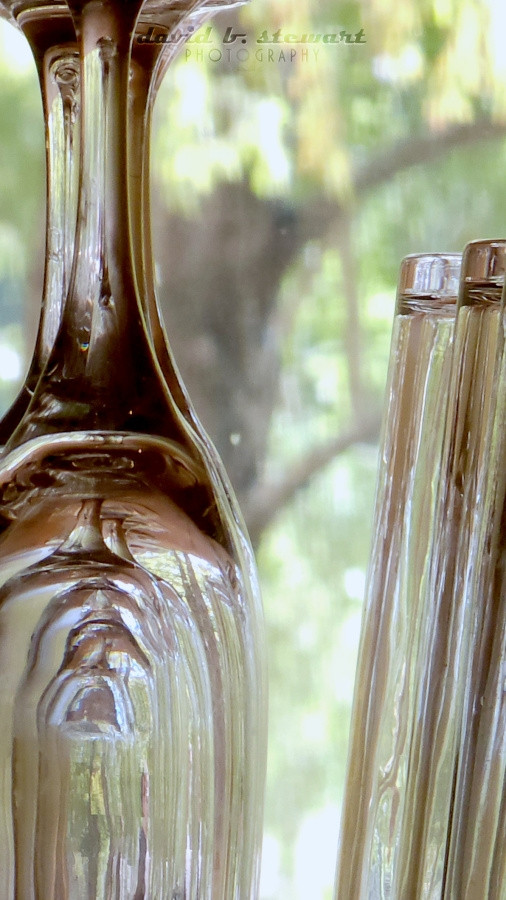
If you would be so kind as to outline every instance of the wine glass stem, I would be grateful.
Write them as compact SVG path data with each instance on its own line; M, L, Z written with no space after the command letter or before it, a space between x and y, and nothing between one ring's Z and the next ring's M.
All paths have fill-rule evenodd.
M103 5L71 3L80 40L82 61L82 106L81 171L75 253L69 292L63 315L55 361L59 366L59 378L78 379L91 390L90 407L97 407L97 391L122 401L125 407L131 406L128 395L137 382L133 366L129 375L111 364L112 360L132 360L149 365L152 357L144 330L136 283L131 241L128 195L129 170L127 140L127 114L130 71L129 54L131 38L140 1L120 6L112 2ZM94 423L101 428L100 414ZM104 410L104 428L107 416Z

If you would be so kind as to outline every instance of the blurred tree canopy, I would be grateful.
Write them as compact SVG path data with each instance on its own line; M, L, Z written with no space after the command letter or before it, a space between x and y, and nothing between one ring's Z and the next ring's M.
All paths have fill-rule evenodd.
M486 218L499 219L500 205L492 217L491 181L484 176L474 190L468 186L478 175L473 162L490 148L500 169L506 113L504 89L490 45L491 19L484 2L427 2L403 4L402 10L383 2L313 2L290 0L275 5L256 0L234 16L224 13L213 23L213 44L187 45L176 67L167 75L161 99L153 164L164 201L155 221L161 284L160 297L192 395L219 447L243 503L255 542L283 504L345 445L376 434L383 376L368 351L376 329L366 313L367 297L392 291L400 258L411 250L458 249L477 232L475 192L487 195ZM281 368L298 316L311 320L312 347L319 329L340 342L341 372L331 444L311 448L311 457L294 456L291 441L282 469L266 482L266 456ZM312 304L314 316L302 310L316 286L335 302ZM220 43L226 25L245 35L246 45ZM307 394L307 409L319 408L316 396ZM345 43L359 34L363 43ZM265 33L271 43L257 43ZM339 43L323 43L331 36Z
M358 632L374 493L376 455L397 274L401 258L409 252L461 250L470 238L504 236L506 137L506 65L501 49L506 17L498 0L277 0L253 0L246 7L215 17L205 42L189 41L160 88L152 146L153 220L159 299L176 359L198 412L220 451L239 497L258 555L266 609L271 667L271 724L266 830L269 841L262 900L330 896ZM43 134L35 74L9 70L4 53L0 63L0 348L21 346L22 332L33 336L40 294L43 241ZM6 406L15 384L3 379L0 398ZM18 315L23 289L27 312Z

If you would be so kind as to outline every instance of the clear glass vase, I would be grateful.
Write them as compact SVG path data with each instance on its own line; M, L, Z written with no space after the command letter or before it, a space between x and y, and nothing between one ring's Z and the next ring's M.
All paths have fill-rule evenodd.
M196 421L190 425L161 369L148 336L131 236L142 234L142 224L133 222L143 203L129 195L135 187L128 158L131 46L142 2L75 0L70 5L80 46L82 94L82 156L74 263L60 329L29 407L7 445L0 468L0 658L2 662L1 715L8 724L0 743L2 770L0 842L7 897L62 898L252 898L257 895L265 764L265 675L262 615L250 546L224 475ZM46 28L51 30L51 13L62 4L45 4Z

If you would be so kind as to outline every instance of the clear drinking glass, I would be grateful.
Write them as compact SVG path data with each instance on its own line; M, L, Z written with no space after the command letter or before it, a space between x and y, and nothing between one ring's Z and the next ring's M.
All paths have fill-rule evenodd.
M143 233L141 223L130 224L143 203L128 196L134 189L127 149L131 48L142 0L72 0L70 5L80 46L82 91L82 157L74 263L60 329L30 405L8 444L0 468L0 655L2 670L0 758L2 765L0 859L7 897L66 898L254 898L257 894L265 757L265 675L262 616L251 550L227 484L205 438L183 416L148 339L131 236ZM60 5L44 3L47 28Z
M373 538L357 670L335 894L339 900L366 900L395 897L414 898L417 894L395 894L392 886L403 826L403 801L407 778L411 731L416 713L418 647L424 615L423 592L441 458L461 255L424 254L407 257L401 267L392 340L373 528Z

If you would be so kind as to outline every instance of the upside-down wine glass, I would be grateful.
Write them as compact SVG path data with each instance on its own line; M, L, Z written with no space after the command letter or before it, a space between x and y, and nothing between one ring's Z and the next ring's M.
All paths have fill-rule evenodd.
M151 271L149 218L147 214L142 217L143 237L134 242L134 249L140 250L143 246L143 238L147 236L147 250L142 254L136 253L138 278L144 280L143 301L149 315L151 329L157 338L156 343L157 354L165 376L181 409L203 437L202 430L193 413L191 406L175 373L158 314L154 297L153 282L147 275ZM157 44L148 54L141 53L143 64L141 68L144 75L154 74L156 62L157 86L161 81L160 69L165 72L167 65L185 38L185 31L180 30L178 35L173 33L185 16L185 7L181 3L167 4L160 10L160 4L147 3L141 17L140 25L151 25L155 20L158 28L164 27L166 39L163 44ZM50 303L44 303L39 334L46 337L42 343L38 341L26 383L16 403L4 420L4 430L7 436L27 404L36 379L42 368L42 360L46 358L51 347L49 333L54 334L61 305L61 285L59 291L53 291L54 297ZM143 122L144 105L147 99L137 84L132 70L131 77L131 92L133 99L130 131L132 138L132 147L143 144L143 136L151 124ZM206 4L202 11L192 14L190 27L194 30L205 16L231 5L215 2ZM50 179L49 199L59 197L61 193L52 168L48 166ZM73 35L73 26L69 13L65 22L65 9L59 5L57 9L59 18ZM219 693L219 668L214 660L210 670L215 682L215 689ZM218 477L222 478L216 458L208 444L208 449ZM69 175L73 162L72 153L67 153L65 159L68 164L66 170ZM31 17L36 23L41 17L40 10L34 9ZM217 764L217 782L223 778L223 766ZM50 219L48 233L54 242L55 227L50 225L54 215ZM73 243L68 237L65 243L67 252L72 249ZM144 160L148 157L147 149L150 142L145 141ZM154 99L154 90L150 95L149 113ZM256 762L248 757L245 765L250 766ZM150 81L145 79L143 85L150 88ZM140 222L141 217L134 216L132 220ZM62 235L58 234L60 248L62 243ZM237 783L242 776L237 769ZM235 834L229 836L229 840L236 840ZM46 45L50 35L44 34ZM143 184L148 185L148 173ZM48 257L50 264L53 256L52 252ZM58 154L53 154L59 163ZM142 38L142 31L136 36ZM223 655L223 643L220 648Z
M10 441L1 467L0 614L3 669L2 718L8 723L0 742L3 770L8 774L1 793L3 862L10 897L78 897L243 898L256 896L261 825L265 744L265 693L261 612L249 544L229 503L228 490L201 437L187 425L163 377L146 333L129 236L143 230L128 221L140 204L128 203L129 170L126 145L131 43L141 0L73 0L70 5L82 51L82 152L76 248L68 296L56 342L26 414ZM47 28L51 28L51 8L46 4Z

